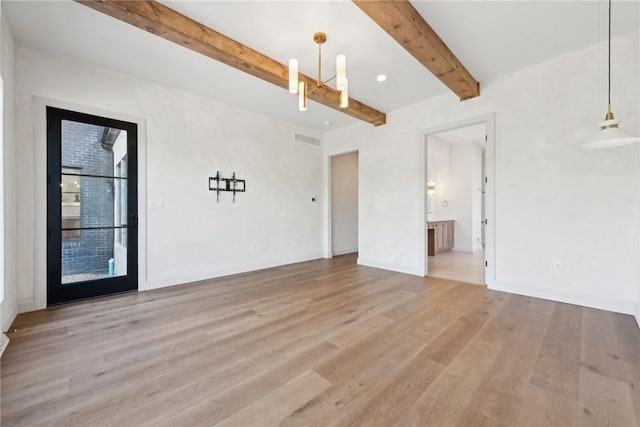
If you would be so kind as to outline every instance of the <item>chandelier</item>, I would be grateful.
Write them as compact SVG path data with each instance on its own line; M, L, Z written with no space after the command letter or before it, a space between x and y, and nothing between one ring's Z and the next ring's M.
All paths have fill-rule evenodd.
M318 46L318 76L314 87L309 89L306 81L299 81L298 74L298 60L293 58L289 60L289 91L294 94L298 94L299 106L299 111L306 111L307 107L307 96L318 88L322 87L332 80L336 79L336 89L340 92L339 101L340 108L348 108L348 83L346 75L346 60L345 56L341 54L336 56L336 75L324 81L322 79L322 55L321 50L322 46L326 41L326 33L318 32L314 34L313 40Z

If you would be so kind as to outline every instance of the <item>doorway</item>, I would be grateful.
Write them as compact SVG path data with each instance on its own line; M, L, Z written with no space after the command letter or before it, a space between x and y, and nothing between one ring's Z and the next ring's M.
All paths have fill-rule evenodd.
M425 153L425 235L425 272L428 276L484 285L492 282L489 276L494 270L488 268L493 259L493 190L493 114L484 117L434 129L424 133ZM491 230L487 229L490 222Z
M358 227L359 155L357 151L330 157L331 221L331 251L333 256L358 253Z
M51 305L89 298L137 290L138 286L137 216L137 124L47 106L47 304Z

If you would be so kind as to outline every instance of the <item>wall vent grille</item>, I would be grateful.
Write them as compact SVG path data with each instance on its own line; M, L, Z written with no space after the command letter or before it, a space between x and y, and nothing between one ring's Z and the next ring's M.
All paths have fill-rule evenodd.
M294 135L294 140L297 142L301 142L314 145L320 145L320 139L309 136L295 132Z

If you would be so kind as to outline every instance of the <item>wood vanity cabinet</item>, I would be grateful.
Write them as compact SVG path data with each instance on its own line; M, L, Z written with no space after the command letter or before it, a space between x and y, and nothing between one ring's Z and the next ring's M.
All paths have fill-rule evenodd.
M427 223L428 241L428 256L434 256L439 253L451 250L454 245L454 220L444 220L442 221L431 221Z

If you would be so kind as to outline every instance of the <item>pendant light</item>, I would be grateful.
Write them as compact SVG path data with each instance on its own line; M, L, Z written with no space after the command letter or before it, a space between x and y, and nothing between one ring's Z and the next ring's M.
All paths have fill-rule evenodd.
M635 136L619 127L619 123L614 117L611 106L611 14L612 0L609 0L608 5L608 107L604 122L601 122L600 131L585 143L584 147L593 149L614 147L636 143L640 142L640 137Z

